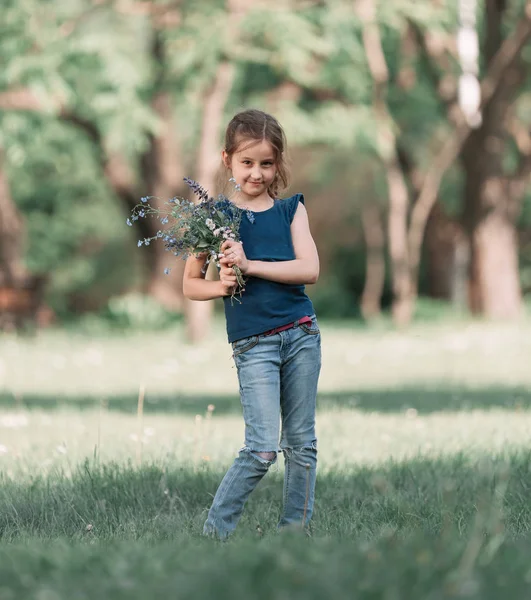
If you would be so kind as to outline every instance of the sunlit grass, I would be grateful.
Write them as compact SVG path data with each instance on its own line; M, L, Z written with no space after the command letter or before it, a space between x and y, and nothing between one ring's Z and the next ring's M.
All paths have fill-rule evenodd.
M97 459L101 462L114 461L120 463L145 461L197 469L208 466L219 470L229 464L243 443L243 420L235 415L211 416L145 414L140 425L136 416L119 412L91 410L82 411L62 410L52 413L40 410L0 413L0 469L11 476L49 472L59 467L67 472L86 459ZM430 457L447 457L461 452L475 458L528 448L531 435L531 412L496 409L422 414L410 408L398 413L374 413L343 409L322 410L318 414L319 462L321 472L346 471L361 465L376 466L390 460L399 461L420 455Z
M107 397L135 393L141 383L145 383L149 394L204 395L237 394L237 379L222 323L217 321L208 340L196 347L183 343L182 329L178 326L170 331L151 333L131 333L126 336L96 335L88 337L82 333L65 331L45 332L35 338L0 337L0 393L21 399L27 394L66 397L72 400L83 395ZM528 365L531 354L531 318L516 324L468 322L413 325L411 329L401 332L386 328L363 329L322 322L323 366L320 388L322 393L384 388L420 383L438 385L466 384L471 387L494 385L531 386L531 370Z

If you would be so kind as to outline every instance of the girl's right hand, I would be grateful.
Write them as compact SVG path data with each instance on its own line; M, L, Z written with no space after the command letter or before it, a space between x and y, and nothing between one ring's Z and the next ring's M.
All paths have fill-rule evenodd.
M219 274L223 292L223 295L226 296L232 295L235 290L237 286L237 280L236 275L232 267L222 266L221 267Z

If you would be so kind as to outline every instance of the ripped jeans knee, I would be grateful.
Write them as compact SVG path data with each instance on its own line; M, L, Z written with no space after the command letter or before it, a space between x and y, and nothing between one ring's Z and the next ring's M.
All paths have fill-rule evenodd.
M277 458L277 451L257 451L245 445L240 451L245 452L251 455L264 465L270 466L276 462Z
M276 452L256 452L253 454L255 454L263 459L271 462L272 461L276 458Z
M316 441L298 446L282 445L282 451L285 458L299 464L304 467L315 468L317 461L317 444Z

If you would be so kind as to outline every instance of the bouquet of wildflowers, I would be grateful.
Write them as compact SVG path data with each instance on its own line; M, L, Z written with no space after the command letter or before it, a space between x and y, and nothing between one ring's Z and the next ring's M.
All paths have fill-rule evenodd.
M130 226L141 218L157 218L165 228L159 230L155 236L139 240L138 247L147 246L158 240L162 240L167 251L186 259L192 255L207 254L207 258L203 271L204 273L212 261L219 267L219 260L222 256L220 248L224 241L228 239L239 241L239 228L243 212L235 207L222 193L215 199L198 183L186 177L184 181L199 198L198 204L186 199L174 197L166 203L167 209L157 209L149 205L150 196L141 198L141 203L134 207L131 217L125 222ZM233 291L232 298L242 293L245 281L238 266L234 264L233 268L237 277L238 287ZM165 274L169 273L171 269L165 268Z

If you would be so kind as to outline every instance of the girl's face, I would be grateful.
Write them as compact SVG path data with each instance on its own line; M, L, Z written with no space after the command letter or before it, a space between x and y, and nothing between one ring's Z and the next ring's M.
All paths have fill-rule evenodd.
M232 176L236 179L236 183L241 186L241 192L249 197L257 198L262 195L267 196L269 187L272 183L277 172L274 150L270 142L263 140L257 143L252 140L243 139L239 144L236 152L229 158L225 151L223 151L223 159L226 166L232 170Z

